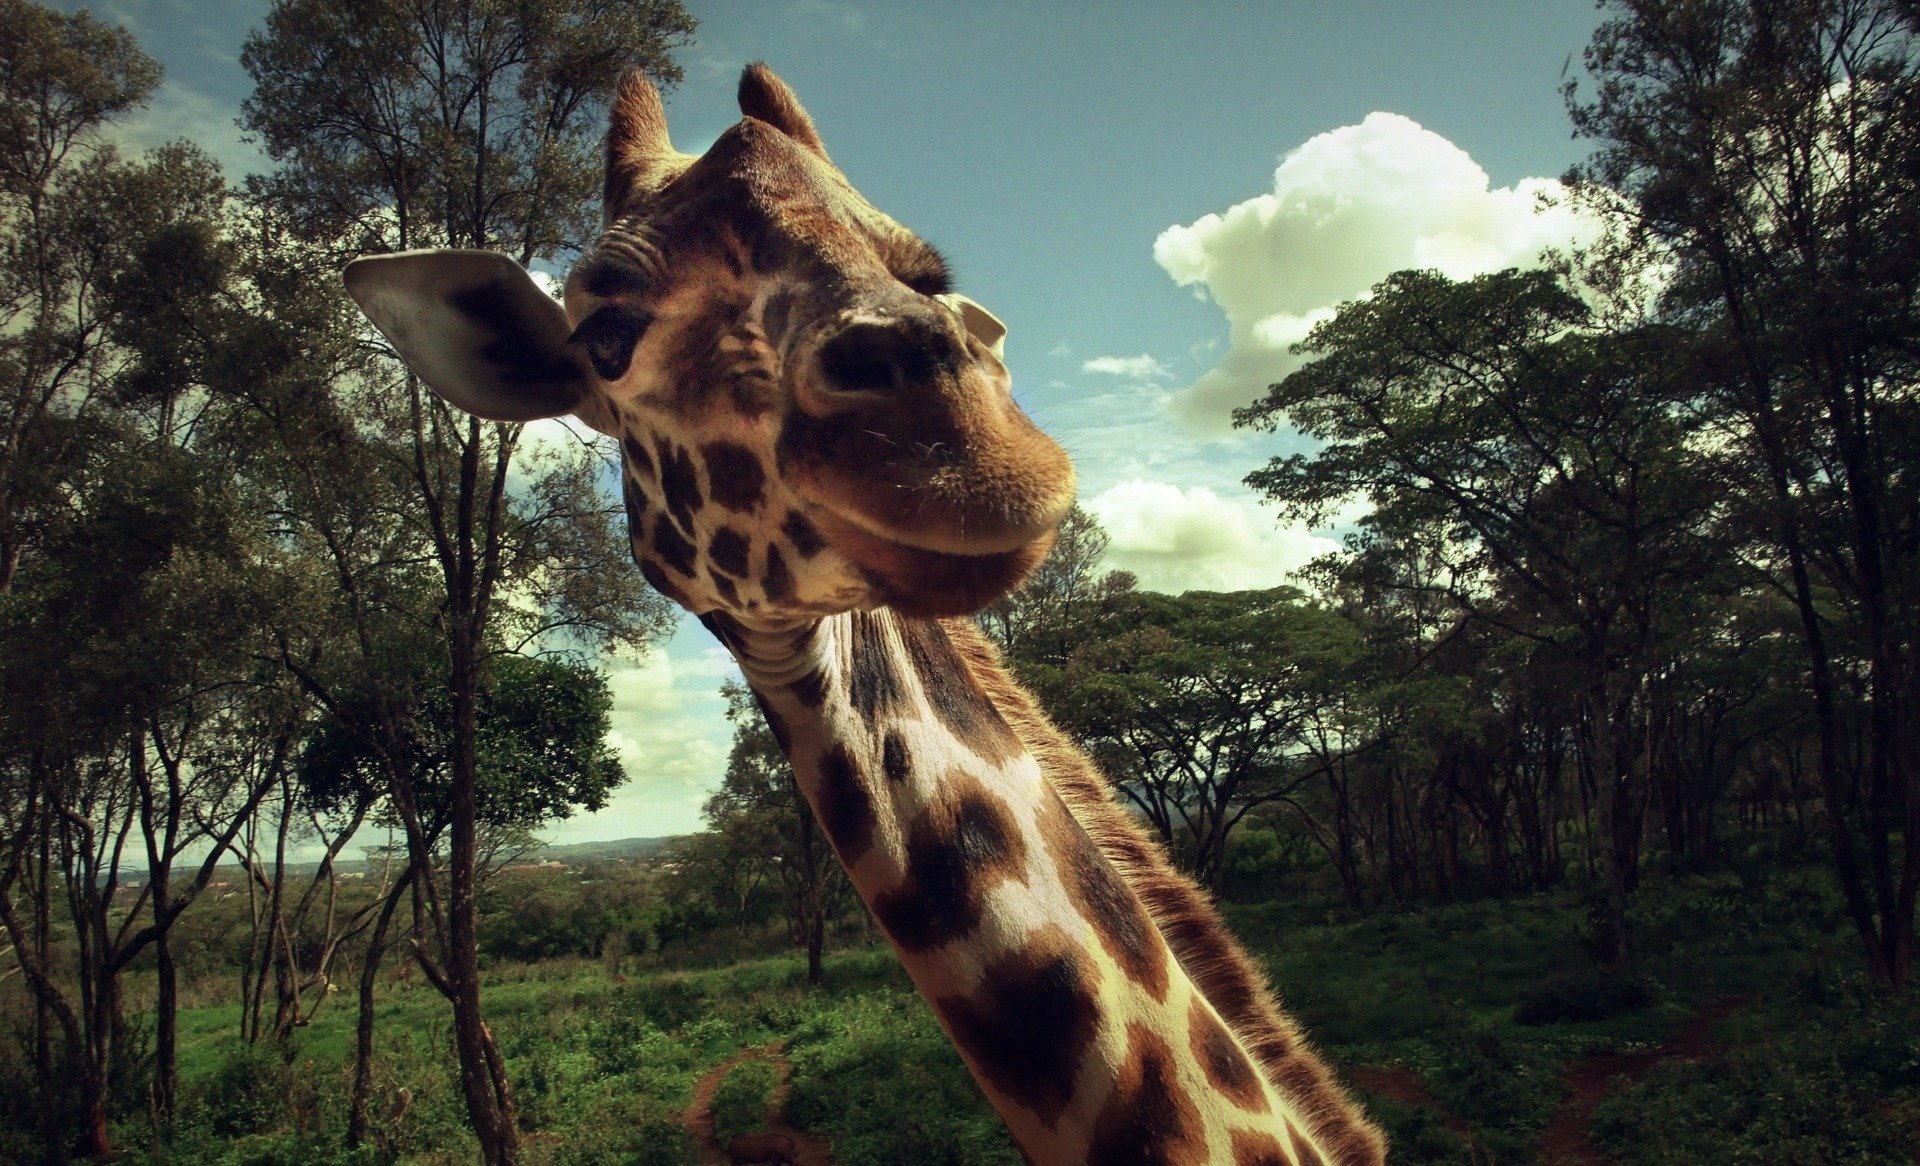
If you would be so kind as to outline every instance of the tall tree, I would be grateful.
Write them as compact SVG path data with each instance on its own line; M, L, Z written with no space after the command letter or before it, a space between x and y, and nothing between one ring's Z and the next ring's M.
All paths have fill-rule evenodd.
M766 863L770 880L779 887L793 941L808 953L808 983L819 984L823 977L823 954L827 921L851 900L852 888L796 782L791 768L746 687L731 683L723 688L736 734L721 787L708 799L703 811L710 830L718 834L732 863Z
M1819 767L1836 867L1871 967L1885 981L1899 985L1913 970L1916 897L1920 892L1920 691L1920 485L1910 467L1920 463L1920 307L1913 292L1920 272L1920 9L1902 0L1617 0L1586 53L1591 96L1570 83L1567 96L1576 131L1599 146L1593 160L1575 175L1629 226L1628 243L1672 265L1663 309L1700 337L1694 368L1702 407L1738 453L1729 473L1763 532L1760 564L1798 609L1820 744ZM1863 763L1851 768L1846 692L1856 676L1864 690Z
M74 471L94 395L110 315L101 297L124 263L125 227L114 218L126 202L105 197L120 163L102 133L110 121L145 102L159 82L160 68L124 30L104 25L86 13L63 14L26 0L0 0L0 593L10 588L24 550L58 511L63 476Z
M1298 589L1284 588L1231 594L1192 592L1176 597L1147 592L1123 592L1093 605L1058 635L1075 645L1059 663L1035 662L1021 667L1050 712L1077 735L1182 862L1206 883L1217 884L1232 833L1251 810L1286 798L1314 773L1301 765L1302 737L1315 711L1338 698L1355 673L1357 638L1347 621L1306 601Z
M1398 273L1315 329L1299 349L1315 359L1235 417L1241 425L1271 428L1283 419L1325 443L1317 452L1280 458L1247 479L1292 516L1316 519L1360 497L1375 507L1361 522L1358 545L1412 543L1431 548L1445 570L1411 586L1432 588L1470 615L1566 654L1580 665L1582 757L1593 775L1603 823L1608 911L1614 959L1627 958L1625 900L1637 876L1646 764L1644 753L1645 681L1662 638L1675 627L1662 605L1713 558L1701 534L1710 497L1688 443L1659 329L1603 330L1590 307L1553 273L1509 271L1457 283L1431 272Z
M995 602L977 616L981 628L1005 654L1014 659L1055 655L1064 647L1068 627L1092 602L1134 589L1137 581L1130 572L1101 568L1110 539L1095 517L1076 503L1062 522L1048 555L1017 590Z
M441 245L506 250L525 265L576 246L593 224L600 174L596 143L598 117L622 72L639 65L664 84L679 79L669 53L690 35L694 21L672 0L634 4L587 0L429 2L425 0L281 0L245 46L242 61L256 83L243 115L279 168L254 188L307 239L338 243L340 255ZM517 572L534 581L541 523L511 505L508 474L522 430L456 414L393 363L385 368L381 410L390 420L437 573L437 626L442 629L451 712L447 895L430 895L470 1117L488 1163L510 1163L518 1157L514 1109L503 1061L481 1019L475 917L477 718L490 653L498 649L503 589ZM576 632L643 640L661 621L660 609L617 586L594 595L594 610L575 613ZM387 764L417 864L428 852L403 758L394 755ZM555 484L529 491L538 500L571 504L594 497L592 489ZM589 540L609 569L620 541L604 536ZM574 460L572 474L592 474L589 462Z

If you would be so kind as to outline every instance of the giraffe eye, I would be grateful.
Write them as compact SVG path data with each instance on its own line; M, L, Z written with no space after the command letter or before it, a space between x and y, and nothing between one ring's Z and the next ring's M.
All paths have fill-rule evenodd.
M621 307L609 305L598 310L581 323L572 336L572 342L580 346L601 378L610 381L616 380L626 372L637 343L650 322L650 317Z

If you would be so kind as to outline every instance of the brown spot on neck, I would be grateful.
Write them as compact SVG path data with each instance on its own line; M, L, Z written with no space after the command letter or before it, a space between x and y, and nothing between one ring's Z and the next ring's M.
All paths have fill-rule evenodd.
M1037 934L1027 947L994 960L984 969L979 990L972 997L942 996L933 1003L957 1046L996 1093L1033 1111L1047 1128L1052 1128L1073 1097L1077 1073L1095 1035L1098 1008L1088 968L1060 930L1051 928Z
M1087 1160L1105 1166L1205 1166L1209 1161L1198 1108L1176 1079L1174 1056L1167 1044L1140 1023L1127 1025L1128 1055L1120 1070L1114 1088L1096 1120Z
M907 870L899 887L873 897L874 914L899 948L912 952L930 950L963 937L979 925L986 894L1001 881L1025 879L1026 848L1017 825L1003 800L969 775L955 769L941 783L943 799L914 821L907 839Z
M895 651L886 631L888 620L886 616L868 612L849 612L846 666L849 703L865 725L874 726L897 715L904 703L904 689L896 668Z
M1141 902L1056 794L1049 794L1040 818L1040 830L1074 906L1088 922L1103 947L1129 978L1142 987L1157 1001L1165 1002L1170 982L1167 947Z
M1214 1088L1241 1108L1253 1112L1268 1112L1268 1101L1259 1079L1246 1054L1200 997L1195 995L1190 1010L1190 1041L1195 1059L1200 1064Z
M1290 1120L1283 1119L1283 1123L1292 1146L1295 1161L1300 1166L1324 1166L1324 1161L1321 1155L1304 1133L1293 1125Z
M944 628L933 620L901 618L899 624L901 637L933 711L960 742L990 762L1001 763L1026 752L1024 747L978 684L966 662L955 649Z
M814 799L816 814L844 864L849 867L856 865L870 847L874 823L872 798L863 775L845 749L834 745L820 758L819 778Z
M1230 1146L1233 1157L1233 1166L1296 1166L1278 1140L1265 1132L1238 1130L1232 1134Z

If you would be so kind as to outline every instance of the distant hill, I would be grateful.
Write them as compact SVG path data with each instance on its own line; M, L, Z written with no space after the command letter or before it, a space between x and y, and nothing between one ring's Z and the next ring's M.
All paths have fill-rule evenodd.
M566 844L547 844L535 849L518 861L527 862L555 861L573 868L592 861L641 860L655 857L673 836L640 837ZM362 877L369 873L369 864L351 847L336 861L336 869L346 877ZM137 888L145 884L144 869L130 866L122 871L122 886ZM288 862L289 872L298 877L311 876L317 873L320 865L315 861ZM221 863L221 878L229 882L243 877L238 864L229 860Z
M590 861L604 861L624 858L634 860L654 857L673 838L669 837L643 837L565 844L551 844L543 847L530 857L542 861L557 861L571 866Z

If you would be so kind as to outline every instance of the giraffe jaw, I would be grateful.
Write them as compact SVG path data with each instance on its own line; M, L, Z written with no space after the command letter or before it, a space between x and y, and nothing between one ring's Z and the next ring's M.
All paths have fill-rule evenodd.
M931 618L972 615L1014 589L1045 557L1055 538L1051 528L1013 549L979 554L960 554L915 546L875 532L826 507L817 507L813 513L821 532L833 548L856 567L873 592L876 606L888 606L906 615Z

